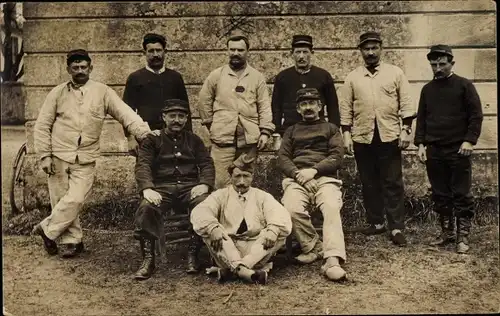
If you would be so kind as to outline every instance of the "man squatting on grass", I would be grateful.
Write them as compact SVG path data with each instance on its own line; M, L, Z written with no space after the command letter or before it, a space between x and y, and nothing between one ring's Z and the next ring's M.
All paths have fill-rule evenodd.
M433 45L427 55L435 78L423 87L420 98L414 144L419 147L418 154L421 161L426 164L428 178L431 184L434 209L439 215L442 232L437 238L433 245L443 245L456 240L456 252L465 254L469 249L468 237L471 227L471 223L474 213L473 198L470 191L472 174L471 161L471 153L480 135L483 117L481 103L476 90L471 81L453 73L452 69L455 63L452 51L448 45ZM455 216L457 226L456 237L454 232L455 226Z

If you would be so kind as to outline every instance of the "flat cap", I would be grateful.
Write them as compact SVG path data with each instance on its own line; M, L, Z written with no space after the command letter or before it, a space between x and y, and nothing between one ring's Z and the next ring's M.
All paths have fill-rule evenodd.
M431 57L443 55L447 55L453 57L453 55L451 47L447 45L443 44L437 44L439 45L435 45L431 46L430 51L427 55L427 59L430 60Z
M159 34L153 33L148 33L144 36L142 45L145 50L147 44L152 43L158 43L162 44L163 48L167 47L166 46L166 38L163 36Z
M72 50L67 53L67 64L68 66L73 62L77 60L85 60L89 62L91 62L91 59L87 51L83 49L74 49L76 50Z
M292 47L305 46L313 47L313 41L311 36L307 35L294 35L292 39Z
M364 43L368 41L375 41L381 43L382 43L382 41L380 33L373 31L368 31L370 32L366 32L361 35L360 36L359 40L358 47L362 45Z
M245 171L252 173L254 172L255 165L257 156L257 147L255 146L247 153L241 154L238 158L233 161L231 165L227 169L230 176L235 168L239 168L240 170Z
M165 101L165 104L162 110L162 113L168 112L174 110L180 110L189 113L189 104L187 101L179 99L169 99Z
M321 98L317 89L313 88L304 88L298 90L296 96L296 102L299 102L303 100L321 100Z

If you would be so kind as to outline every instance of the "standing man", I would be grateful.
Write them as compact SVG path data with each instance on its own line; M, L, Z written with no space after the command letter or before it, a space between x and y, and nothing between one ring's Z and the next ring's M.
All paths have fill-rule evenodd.
M471 81L453 73L452 69L455 63L451 48L447 45L433 45L427 55L435 78L423 87L420 97L414 143L419 147L418 154L420 161L426 164L428 178L431 185L434 210L439 214L442 231L433 245L442 245L455 241L455 216L457 225L456 240L456 251L463 254L469 250L468 236L471 228L471 223L474 213L473 198L470 191L471 187L471 153L480 135L483 117L482 108L479 97L475 88Z
M91 190L95 175L95 162L99 155L100 136L106 115L110 115L118 121L133 135L140 141L150 132L148 125L120 99L113 89L101 83L88 79L92 69L91 59L84 49L71 50L67 55L67 70L72 79L55 87L47 96L35 124L34 133L35 149L40 156L42 170L49 175L48 184L52 210L50 215L34 227L33 233L42 237L46 251L52 256L58 252L56 241L58 237L63 247L62 256L67 257L75 256L84 250L79 215L84 202Z
M321 99L317 90L313 88L305 88L297 91L297 111L302 116L302 120L286 130L283 139L278 155L278 166L284 174L283 187L284 193L282 201L285 207L291 214L294 235L301 246L302 252L296 259L300 262L306 264L312 263L322 256L325 260L321 270L328 279L338 281L345 278L346 274L340 265L346 261L345 245L340 212L342 205L342 194L341 190L342 181L335 178L335 174L341 166L345 150L343 144L341 132L337 126L320 118ZM323 244L313 225L309 214L306 210L307 205L317 206L322 212L324 221L323 228Z
M189 105L186 101L177 99L166 100L162 115L165 122L166 128L161 131L160 135L150 135L140 145L138 158L135 169L135 174L139 191L143 198L135 216L135 238L139 240L144 261L134 277L139 280L144 280L151 276L155 268L155 244L161 235L163 228L163 212L168 211L171 207L189 211L208 196L209 191L213 189L215 177L215 172L213 162L202 140L195 134L185 128L189 111ZM198 254L203 242L189 227L191 238L188 248L188 263L186 273L198 273Z
M276 77L272 97L272 101L273 123L276 127L276 132L282 136L285 130L290 126L303 120L296 108L296 94L299 89L308 88L314 88L318 90L322 105L319 117L324 118L324 109L326 105L329 122L334 124L340 127L340 118L338 100L336 91L333 79L329 72L311 64L311 58L314 52L313 47L312 37L308 35L294 35L292 41L292 55L295 65L280 72Z
M404 202L404 189L402 177L402 150L409 147L412 121L416 115L414 107L410 98L410 88L407 78L399 67L379 61L382 51L382 40L378 32L366 32L360 36L359 48L365 63L349 73L341 90L340 105L341 124L344 136L344 143L349 153L354 154L362 185L364 205L369 226L362 231L368 235L384 233L385 229L384 213L386 213L390 236L394 244L402 246L406 244L406 239L403 234L405 213Z
M203 123L209 130L212 144L211 155L214 161L216 172L215 188L223 188L231 182L227 169L236 158L243 153L249 152L255 145L260 150L264 148L274 128L269 94L264 75L249 65L247 61L249 46L249 40L244 36L239 35L230 37L227 42L229 58L229 64L218 68L211 72L205 81L199 95L200 105L200 115Z
M290 234L292 226L290 216L285 208L268 193L251 186L253 177L256 154L256 147L252 151L241 155L229 166L228 171L231 176L231 185L213 192L209 197L194 208L191 215L191 221L195 230L204 240L211 255L218 267L218 282L225 282L234 275L246 281L262 284L267 284L267 276L272 266L271 258L285 243L286 237Z
M188 97L183 79L180 73L174 70L165 67L166 39L161 35L153 33L149 33L144 36L142 44L144 54L147 64L146 66L130 74L127 79L123 96L123 100L147 122L152 130L160 130L164 128L164 124L161 111L167 99L180 99L188 102ZM125 132L129 142L129 152L135 156L137 143ZM191 116L189 112L186 127L189 131L192 131Z

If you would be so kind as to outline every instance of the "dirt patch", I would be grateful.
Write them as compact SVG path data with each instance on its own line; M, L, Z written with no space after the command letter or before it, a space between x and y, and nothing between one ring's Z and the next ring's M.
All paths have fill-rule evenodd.
M88 251L79 258L65 260L45 255L37 237L5 236L3 241L4 261L4 307L14 315L167 315L224 314L343 314L406 313L473 313L498 312L500 304L498 241L498 225L474 228L471 242L473 246L469 255L459 255L453 252L453 247L439 249L427 246L437 231L437 227L408 228L409 247L398 248L391 245L386 236L368 237L346 234L348 260L346 267L350 279L341 285L327 281L319 273L320 261L308 266L289 265L281 253L274 259L275 267L270 276L270 284L266 286L249 285L237 281L222 285L217 284L214 278L204 275L189 276L182 272L186 254L183 246L168 248L168 258L163 260L153 279L136 283L131 276L140 263L139 247L128 232L85 231L85 240ZM202 253L202 262L209 263L206 248Z

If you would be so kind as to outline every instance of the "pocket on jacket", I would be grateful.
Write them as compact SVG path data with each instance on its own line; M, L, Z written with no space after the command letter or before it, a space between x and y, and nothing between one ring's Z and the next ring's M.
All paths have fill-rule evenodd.
M386 83L381 86L381 87L384 93L388 95L394 95L396 92L396 87L394 83Z

